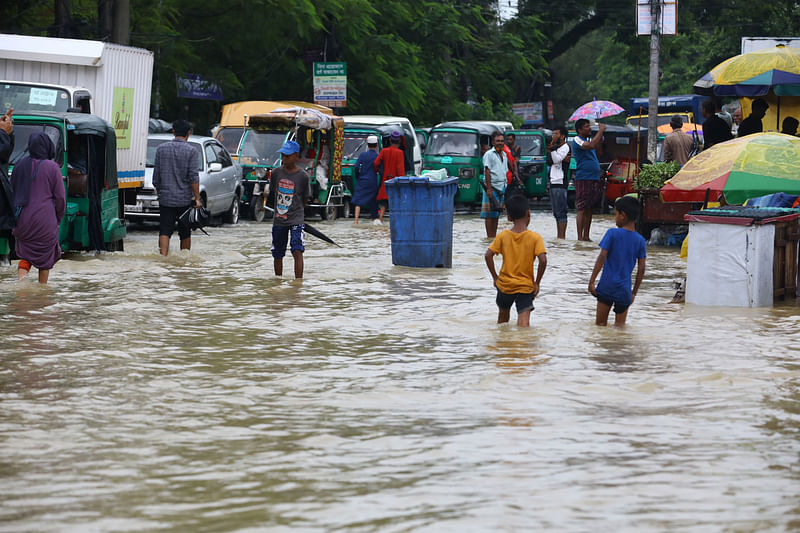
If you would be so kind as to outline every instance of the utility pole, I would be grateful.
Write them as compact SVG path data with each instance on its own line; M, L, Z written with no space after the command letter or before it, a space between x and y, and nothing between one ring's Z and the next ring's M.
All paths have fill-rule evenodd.
M660 50L661 28L661 4L662 0L650 0L650 20L651 24L650 35L651 40L650 45L649 95L649 102L647 128L648 132L647 152L647 156L650 162L654 163L657 157L658 115L658 92L659 70Z

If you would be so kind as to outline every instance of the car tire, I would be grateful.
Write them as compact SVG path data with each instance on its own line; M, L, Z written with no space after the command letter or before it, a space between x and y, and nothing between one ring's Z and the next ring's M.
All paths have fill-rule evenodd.
M323 220L328 220L332 221L337 219L337 206L326 205L321 208L321 216Z
M225 215L224 220L226 223L234 225L238 223L240 215L240 204L238 195L235 195L230 208Z
M266 210L263 204L263 198L260 194L251 198L250 205L250 215L253 220L257 222L263 222L266 217Z

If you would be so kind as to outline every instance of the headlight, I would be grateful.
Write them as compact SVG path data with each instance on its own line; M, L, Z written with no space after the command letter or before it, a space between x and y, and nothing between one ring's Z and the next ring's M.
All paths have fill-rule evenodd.
M463 168L459 169L459 178L468 179L470 179L474 177L474 169L472 168Z
M267 173L267 169L264 167L259 167L255 169L255 175L260 179L264 178L265 177Z

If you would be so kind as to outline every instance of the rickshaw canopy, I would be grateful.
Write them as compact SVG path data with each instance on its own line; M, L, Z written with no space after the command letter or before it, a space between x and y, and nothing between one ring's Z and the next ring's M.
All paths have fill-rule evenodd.
M105 183L110 187L116 188L118 183L116 157L116 135L112 126L107 122L98 116L84 113L58 112L37 111L31 114L23 113L14 116L21 121L29 123L39 121L43 118L65 123L67 131L77 135L93 135L103 139L105 167L104 172Z
M220 122L220 127L244 127L244 115L250 116L268 113L279 109L283 109L289 107L300 107L315 110L328 115L333 115L332 109L316 104L297 101L242 101L223 105Z

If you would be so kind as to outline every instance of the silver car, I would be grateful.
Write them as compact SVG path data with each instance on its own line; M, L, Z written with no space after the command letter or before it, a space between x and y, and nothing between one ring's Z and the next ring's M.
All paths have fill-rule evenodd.
M191 135L188 140L189 145L196 149L199 154L198 163L200 194L205 206L214 217L223 216L226 223L238 224L240 203L242 171L240 166L234 162L226 148L214 138ZM132 220L158 219L159 214L158 198L152 184L153 170L156 149L161 144L175 138L170 134L149 134L148 139L144 185L137 193L136 205L125 205L125 217Z

